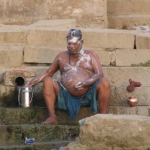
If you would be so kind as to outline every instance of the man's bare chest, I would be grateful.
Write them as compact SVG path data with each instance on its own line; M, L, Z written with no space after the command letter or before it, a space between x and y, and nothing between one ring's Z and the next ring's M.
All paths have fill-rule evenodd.
M72 58L67 57L66 59L61 61L60 63L59 61L60 65L60 70L61 72L65 72L75 70L81 69L80 70L82 69L85 70L92 72L92 66L91 57L89 55L85 54L83 56L78 59Z

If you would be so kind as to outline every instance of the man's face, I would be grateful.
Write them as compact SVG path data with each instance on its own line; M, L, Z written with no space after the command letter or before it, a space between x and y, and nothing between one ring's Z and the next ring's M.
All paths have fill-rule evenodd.
M67 48L69 52L70 53L74 54L79 53L82 48L82 45L83 41L78 39L78 37L68 37L67 40Z

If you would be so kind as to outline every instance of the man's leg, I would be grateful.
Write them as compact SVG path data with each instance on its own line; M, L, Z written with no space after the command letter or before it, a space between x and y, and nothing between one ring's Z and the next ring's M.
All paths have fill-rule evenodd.
M43 93L45 101L49 114L49 118L48 118L43 122L41 123L44 124L56 124L58 123L56 118L55 111L55 101L57 96L59 92L59 87L57 81L50 77L49 77L45 79L43 83Z
M98 83L96 89L98 95L98 99L100 112L102 114L106 114L107 112L108 105L110 97L110 84L108 80L104 77L105 78L101 78Z

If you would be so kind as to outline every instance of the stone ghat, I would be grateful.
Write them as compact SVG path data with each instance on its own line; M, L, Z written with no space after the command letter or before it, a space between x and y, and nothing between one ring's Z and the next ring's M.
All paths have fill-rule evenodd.
M28 0L16 0L12 2L13 1L7 0L0 0L1 13L0 16L0 23L4 24L15 25L29 25L39 20L63 19L76 19L77 21L77 26L80 27L86 27L107 28L107 0L92 0L84 1L74 0L70 1L66 0L38 0L34 1Z
M107 5L108 11L107 9L108 19L108 28L125 29L131 29L135 26L150 26L150 1L148 0L125 0L127 1L119 0L109 0L107 1Z
M99 150L99 149L106 150L111 150L109 149L118 150L148 150L150 147L149 135L150 133L149 129L150 123L150 119L149 117L129 115L102 115L98 114L91 117L85 118L82 122L83 125L80 128L80 132L78 140L74 142L72 142L64 148L62 149L65 150L77 150L75 149L82 150L92 150L90 149Z

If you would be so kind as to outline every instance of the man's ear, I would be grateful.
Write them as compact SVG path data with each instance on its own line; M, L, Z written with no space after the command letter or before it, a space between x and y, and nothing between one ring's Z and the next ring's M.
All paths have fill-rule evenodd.
M81 41L82 45L84 42L83 38Z

